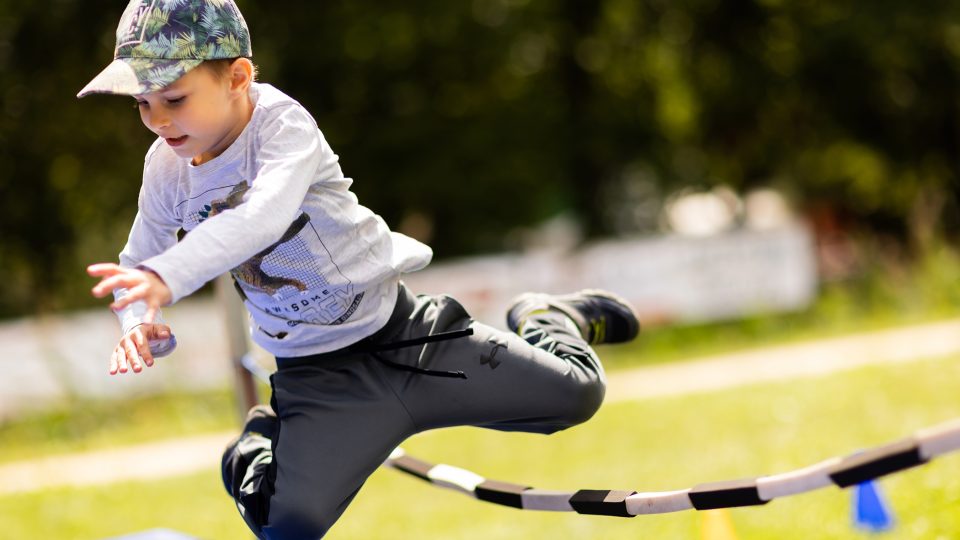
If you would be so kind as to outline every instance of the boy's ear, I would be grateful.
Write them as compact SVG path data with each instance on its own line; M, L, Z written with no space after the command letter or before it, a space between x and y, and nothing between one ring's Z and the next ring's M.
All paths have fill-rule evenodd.
M230 88L231 92L239 94L245 94L249 88L254 79L254 67L251 61L246 58L238 58L230 65Z

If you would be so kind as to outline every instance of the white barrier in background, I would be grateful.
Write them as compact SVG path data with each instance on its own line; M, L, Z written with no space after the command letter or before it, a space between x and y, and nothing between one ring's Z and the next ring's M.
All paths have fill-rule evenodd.
M164 319L170 324L178 338L178 348L171 356L157 360L157 365L138 374L108 375L110 353L120 337L119 325L115 316L106 308L46 317L26 319L0 324L0 420L13 416L22 411L43 409L69 398L117 398L158 393L167 390L197 390L226 387L230 382L231 371L223 321L211 297L186 300L164 310Z
M803 308L813 299L817 287L812 237L800 226L770 231L737 231L710 237L665 237L601 242L569 254L540 253L481 257L437 264L403 278L414 292L447 293L459 299L476 319L503 328L505 309L513 296L525 291L566 292L588 287L606 288L624 296L636 306L641 317L648 321L701 321L735 317L762 311L782 311ZM106 309L0 323L0 419L24 410L44 408L67 397L100 398L126 397L174 389L190 390L223 387L233 383L223 318L212 297L189 299L164 310L164 316L178 337L178 350L143 373L111 376L107 373L109 355L120 333L115 317Z
M502 327L505 307L514 296L525 291L564 292L593 287L611 290L630 300L645 321L697 322L734 318L758 313L790 311L805 308L813 300L817 289L816 261L812 236L806 228L798 226L766 231L741 230L708 237L670 236L596 243L570 254L546 254L504 255L466 259L434 266L404 277L405 282L416 292L448 293L460 300L478 320Z

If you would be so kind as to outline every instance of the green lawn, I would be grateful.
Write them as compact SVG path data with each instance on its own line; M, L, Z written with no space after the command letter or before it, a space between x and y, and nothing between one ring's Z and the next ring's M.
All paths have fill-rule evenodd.
M10 420L0 426L0 463L22 460L65 453L85 451L232 429L237 428L238 422L232 388L216 392L200 393L172 393L120 401L76 401L70 407Z
M588 424L548 437L460 428L422 434L403 445L410 453L429 461L466 467L490 478L532 485L542 489L611 488L656 491L686 488L698 483L786 472L835 456L891 441L921 428L960 416L957 382L960 378L960 356L893 366L877 366L817 379L753 386L713 393L606 405ZM457 493L438 489L389 469L377 472L328 538L337 539L441 538L446 539L536 538L699 538L700 513L692 512L624 519L521 511L478 502ZM246 538L241 520L220 486L217 470L153 483L126 483L98 488L58 490L0 498L0 512L5 538L95 539L156 527L168 527L210 539ZM960 528L960 455L951 455L881 481L899 524L891 538L952 539ZM765 507L730 510L739 539L862 538L849 526L849 492L829 488L812 493L774 501Z
M70 452L84 451L236 428L238 422L232 389L202 393L174 393L130 399L123 402L104 400L77 400L60 409L29 415L0 422L0 463ZM636 342L625 345L599 347L598 351L609 373L644 365L686 360L763 346L782 345L817 338L824 338L935 321L960 316L960 311L948 309L913 313L908 310L896 314L888 311L854 320L845 315L829 315L838 300L827 294L810 313L791 314L696 326L660 327L649 329ZM261 385L260 392L265 400L269 389Z

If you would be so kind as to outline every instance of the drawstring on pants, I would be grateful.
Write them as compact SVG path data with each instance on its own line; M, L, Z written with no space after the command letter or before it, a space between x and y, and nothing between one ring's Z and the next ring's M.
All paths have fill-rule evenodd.
M459 330L438 333L407 340L383 343L372 343L368 341L363 341L335 352L312 356L289 358L277 357L278 369L285 369L304 365L315 364L318 356L322 356L324 360L339 358L352 354L368 354L379 362L392 368L430 376L449 378L468 379L464 371L445 371L428 369L402 364L385 359L378 353L466 337L474 334L472 327Z
M425 375L440 377L467 379L466 374L462 371L444 371L427 369L393 362L382 357L376 353L387 351L461 338L474 334L472 327L460 330L438 333L407 340L378 344L367 344L363 343L347 348L352 352L367 353L383 364L393 368Z

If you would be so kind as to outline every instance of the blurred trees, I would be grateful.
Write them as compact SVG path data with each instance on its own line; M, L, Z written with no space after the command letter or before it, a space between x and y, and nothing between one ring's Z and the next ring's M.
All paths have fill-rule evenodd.
M440 258L512 247L511 231L565 211L578 217L589 236L649 232L656 227L659 200L679 187L728 184L740 190L769 185L785 191L810 212L920 248L933 240L957 240L960 188L960 6L941 2L728 0L474 0L454 3L435 0L396 4L363 0L264 2L237 0L250 26L260 76L302 102L313 112L363 202L394 226L430 241ZM126 97L98 96L77 101L73 95L111 59L114 32L125 0L5 0L0 6L0 268L5 279L0 296L0 317L89 303L83 267L90 262L115 259L134 213L143 154L152 139Z

